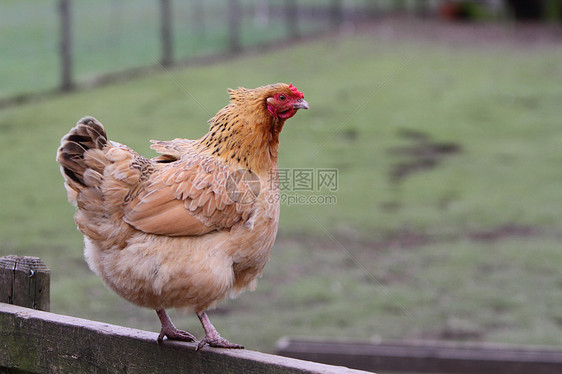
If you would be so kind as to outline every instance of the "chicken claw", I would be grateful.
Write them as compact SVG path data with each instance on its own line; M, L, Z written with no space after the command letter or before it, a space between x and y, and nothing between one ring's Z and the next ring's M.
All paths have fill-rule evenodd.
M194 336L188 332L174 328L172 329L165 329L163 327L158 337L158 343L162 343L164 336L168 338L166 339L172 340L176 340L190 342L195 342L196 340L195 336Z
M212 347L224 348L237 349L244 349L244 346L232 343L231 343L227 340L219 336L217 337L212 337L206 336L205 338L200 341L196 349L196 351L200 350L202 348L206 345L208 345Z
M212 324L209 319L205 311L196 313L205 331L205 338L200 341L196 349L199 350L207 344L212 347L226 348L237 349L244 349L244 347L240 345L231 343L227 340L221 337L218 332Z
M162 326L161 331L157 339L158 343L162 343L164 336L171 340L175 340L191 342L195 342L196 338L190 333L176 328L171 321L165 309L161 309L156 311L161 322Z

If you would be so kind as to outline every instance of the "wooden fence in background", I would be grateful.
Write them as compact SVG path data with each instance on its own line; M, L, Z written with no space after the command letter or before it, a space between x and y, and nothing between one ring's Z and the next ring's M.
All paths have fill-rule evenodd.
M325 20L323 31L337 30L345 23L352 23L359 20L371 19L382 14L408 13L418 17L422 17L438 13L443 4L447 4L448 0L415 0L411 1L401 0L390 1L386 0L355 1L333 0L323 3L294 0L272 1L264 0L252 2L240 0L227 0L225 5L227 18L223 22L228 25L228 45L225 53L234 54L243 51L242 36L242 23L245 15L261 6L268 9L267 13L283 19L285 27L285 35L281 40L296 40L303 36L303 24L315 18ZM73 17L73 0L57 0L59 5L58 9L60 29L59 39L60 43L60 91L70 91L76 87L74 76L73 45L75 41L73 37ZM174 51L174 4L174 0L153 0L158 2L160 33L160 55L159 64L165 67L171 66L177 62ZM202 9L193 7L195 22L203 22ZM483 1L473 0L475 4Z
M562 349L554 347L541 347L517 346L487 343L472 343L433 341L387 342L336 342L289 339L285 339L278 344L277 354L300 359L345 366L365 370L414 373L467 373L490 374L562 374Z
M60 90L69 91L75 88L76 84L73 73L73 45L74 41L73 34L73 0L58 0L59 4L58 8L60 29L59 39L60 43L59 51L60 57ZM159 63L165 67L172 66L176 61L174 54L174 43L173 0L158 0L161 54ZM244 10L240 0L227 0L227 17L225 21L228 25L228 53L234 54L242 51L241 34L241 24L244 14ZM275 13L279 13L284 17L287 30L285 39L298 39L301 35L299 25L299 11L302 7L297 0L286 0L275 7ZM339 27L343 19L343 0L332 0L329 7L319 12L331 21L329 29ZM358 13L365 13L367 9L359 9Z
M48 20L36 31L49 35L39 35L32 39L19 39L7 40L7 44L16 43L13 56L9 50L6 68L16 63L20 54L22 68L14 71L16 79L0 91L0 107L42 98L47 94L69 91L85 85L91 86L127 79L174 65L196 62L216 61L245 50L273 46L309 35L316 35L338 29L351 30L354 24L365 21L375 21L382 16L406 15L416 17L437 17L455 20L485 19L490 20L523 19L548 20L553 23L562 21L562 0L546 0L530 2L509 0L476 0L460 1L438 0L332 0L323 2L302 0L234 0L207 2L195 0L148 0L137 4L114 0L106 10L107 2L99 2L98 7L90 9L96 1L49 0L57 9L51 14L45 6L39 7L36 14L29 15L29 11L35 8L30 4L14 9L7 7L7 17L20 17L22 26L14 34L26 35L26 25L36 17ZM95 17L100 17L100 36L94 31L84 31L81 27L86 22L95 23ZM127 17L131 14L145 19L131 27ZM101 60L85 64L85 53L91 53ZM136 37L133 42L120 40L129 36L132 31ZM95 13L89 19L86 14L91 10ZM139 44L144 52L139 54ZM141 13L134 13L137 6ZM109 46L106 52L101 46ZM218 32L208 33L213 28ZM123 54L134 60L123 58ZM102 56L96 56L102 50Z

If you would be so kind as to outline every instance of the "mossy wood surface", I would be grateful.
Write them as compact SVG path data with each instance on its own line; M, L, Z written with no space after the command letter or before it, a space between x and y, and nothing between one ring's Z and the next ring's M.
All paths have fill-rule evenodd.
M282 357L246 350L228 350L205 347L199 352L195 351L196 344L171 341L165 341L160 345L156 342L157 334L83 319L66 316L0 303L0 367L17 369L36 373L215 373L279 374L292 373L298 374L313 373L335 374L340 373L356 374L365 372Z

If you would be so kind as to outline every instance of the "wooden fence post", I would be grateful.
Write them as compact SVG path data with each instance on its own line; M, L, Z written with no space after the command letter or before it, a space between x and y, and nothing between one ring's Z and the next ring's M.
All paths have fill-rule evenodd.
M74 88L72 62L72 27L71 4L71 0L59 0L60 30L60 49L61 77L60 89L63 91L69 91Z
M0 302L41 310L45 311L49 311L50 307L50 271L40 258L35 257L8 255L10 256L0 257Z
M240 31L240 26L242 18L242 13L240 8L240 4L239 0L228 0L228 21L229 31L229 48L231 52L236 53L241 50Z
M394 12L401 13L406 11L406 0L395 0L394 3Z
M331 27L335 29L337 29L341 27L343 20L343 15L342 0L333 0L331 1L330 12L330 19Z
M191 14L192 12L191 22L193 26L192 31L200 35L204 35L206 30L205 13L205 3L201 1L193 1L191 5Z
M298 7L297 0L286 0L286 13L285 11L286 19L286 25L288 33L289 38L293 39L297 39L301 36L299 27L298 16Z
M173 44L172 21L172 7L171 0L160 0L161 26L160 24L161 35L162 51L161 64L164 66L171 66L173 63Z
M424 17L428 16L429 12L429 4L428 0L418 0L416 4L417 5L416 8L415 12L418 17Z

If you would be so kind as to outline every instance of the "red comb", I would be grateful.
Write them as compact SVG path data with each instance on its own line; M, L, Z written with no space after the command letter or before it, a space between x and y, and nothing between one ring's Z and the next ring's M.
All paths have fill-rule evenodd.
M296 87L292 85L292 82L289 86L290 89L294 95L300 99L303 99L304 97L304 96Z

